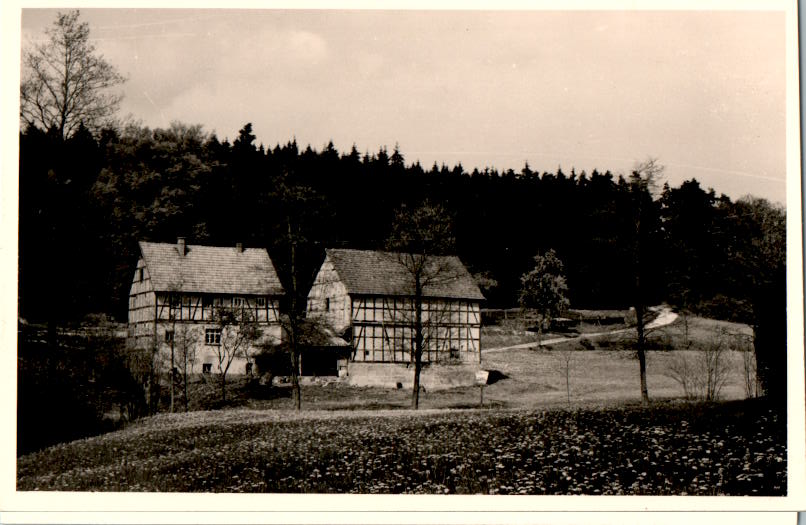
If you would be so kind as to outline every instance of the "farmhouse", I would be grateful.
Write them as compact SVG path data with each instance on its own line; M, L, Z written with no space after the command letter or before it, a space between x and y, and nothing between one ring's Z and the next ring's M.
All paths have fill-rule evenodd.
M351 344L350 358L339 361L339 375L367 376L387 385L400 375L407 376L413 369L414 330L415 320L414 281L412 275L401 262L402 254L376 251L329 248L308 296L307 316L322 319L337 333L343 335ZM423 289L422 319L424 340L423 362L427 365L444 364L478 366L481 360L480 345L480 303L484 298L463 263L455 256L430 257L427 271L429 278Z
M256 324L261 335L252 347L232 361L229 372L237 374L251 372L251 352L258 343L281 340L282 331L279 321L279 299L285 293L266 249L244 248L239 244L234 247L217 247L185 244L185 238L179 238L176 244L166 243L139 242L140 254L132 283L129 301L129 319L128 336L130 344L159 352L160 357L170 356L170 351L180 346L194 357L195 371L207 373L219 371L219 354L231 337L237 337L238 328L224 328L213 319L222 308L234 310L238 318Z

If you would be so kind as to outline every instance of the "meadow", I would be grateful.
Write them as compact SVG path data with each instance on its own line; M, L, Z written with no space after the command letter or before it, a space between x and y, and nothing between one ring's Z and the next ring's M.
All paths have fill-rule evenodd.
M663 403L650 407L635 406L572 410L464 410L309 412L241 409L155 416L121 431L60 445L18 459L17 490L348 493L671 495L784 495L786 491L785 422L783 416L757 400L714 404Z

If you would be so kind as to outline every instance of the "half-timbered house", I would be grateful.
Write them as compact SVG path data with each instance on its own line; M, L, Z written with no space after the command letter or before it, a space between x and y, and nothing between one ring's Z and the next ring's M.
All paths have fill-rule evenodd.
M307 313L309 317L326 320L332 329L346 338L352 346L350 358L339 365L340 375L350 374L349 368L357 364L398 364L409 368L413 361L415 315L414 284L412 275L405 267L399 254L388 252L346 249L328 249L308 297ZM485 298L458 256L434 256L428 262L435 270L422 292L423 353L422 360L425 364L445 363L478 365L481 360L480 333L480 303Z
M177 345L192 349L197 372L209 373L218 371L222 341L222 326L215 318L222 308L237 310L240 319L257 324L261 336L246 351L235 357L230 366L229 373L249 373L252 362L250 355L259 343L281 340L282 330L279 321L279 301L284 291L266 249L244 248L239 244L234 247L217 247L186 244L184 238L179 238L176 244L168 243L139 242L140 254L132 283L129 301L129 342L136 347L150 349L165 357Z

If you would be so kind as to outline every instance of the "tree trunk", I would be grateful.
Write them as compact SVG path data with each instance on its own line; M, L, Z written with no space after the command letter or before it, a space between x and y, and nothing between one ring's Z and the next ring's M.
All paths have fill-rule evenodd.
M156 346L152 353L147 382L148 386L147 394L149 407L149 414L153 415L157 413L159 409L160 399L159 373L157 369L158 350Z
M543 329L542 322L542 318L538 320L537 331L537 348L539 351L542 341L542 333Z
M292 236L291 223L289 219L288 226L288 232L290 244L290 268L292 288L291 293L290 315L289 319L291 330L291 347L292 369L292 386L294 406L297 411L301 411L301 391L299 383L299 350L298 346L299 326L297 315L297 282L295 262L295 242Z
M292 389L293 401L295 410L300 411L301 409L301 393L299 381L299 357L297 349L292 347L291 357L292 361ZM296 342L292 345L296 347Z
M187 362L185 362L183 373L183 387L184 407L184 411L187 412L189 411L188 392L188 381L187 366Z
M414 378L412 398L412 408L417 410L419 406L420 376L422 365L423 343L424 342L422 320L422 286L419 275L415 275L415 295L414 299L415 317L415 363Z
M175 321L172 327L173 332L171 338L171 343L170 347L171 355L171 360L169 373L170 389L170 413L174 413L175 389L175 377L174 375L175 359L174 341L175 337Z
M184 348L183 373L183 379L184 409L185 413L189 411L188 390L188 374L187 370L188 364L188 351L187 334L185 334L184 343L185 347Z
M566 370L565 368L566 376L566 382L567 398L567 402L570 408L571 403L570 402L570 356L566 356Z
M639 361L640 383L642 402L647 405L649 401L646 375L645 335L644 318L644 307L639 299L635 307L636 312L637 344L637 352Z

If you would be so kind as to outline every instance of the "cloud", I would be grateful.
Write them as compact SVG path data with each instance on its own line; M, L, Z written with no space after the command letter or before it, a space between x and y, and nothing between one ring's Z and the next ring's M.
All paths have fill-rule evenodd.
M166 112L171 107L179 107L187 104L177 99L191 93L218 93L231 101L239 96L239 86L253 86L261 91L270 90L274 84L309 80L317 73L316 68L331 58L331 53L327 41L315 32L296 29L274 29L270 27L246 27L238 31L232 19L201 18L198 25L187 27L179 22L157 25L136 23L120 27L117 34L104 34L97 41L98 50L119 67L130 79L126 88L132 94L147 92L152 100L148 103ZM255 93L243 93L244 98ZM224 86L233 88L230 92Z
M328 57L328 47L326 41L320 36L307 31L292 31L288 36L283 38L287 45L291 57L300 62L317 63Z

